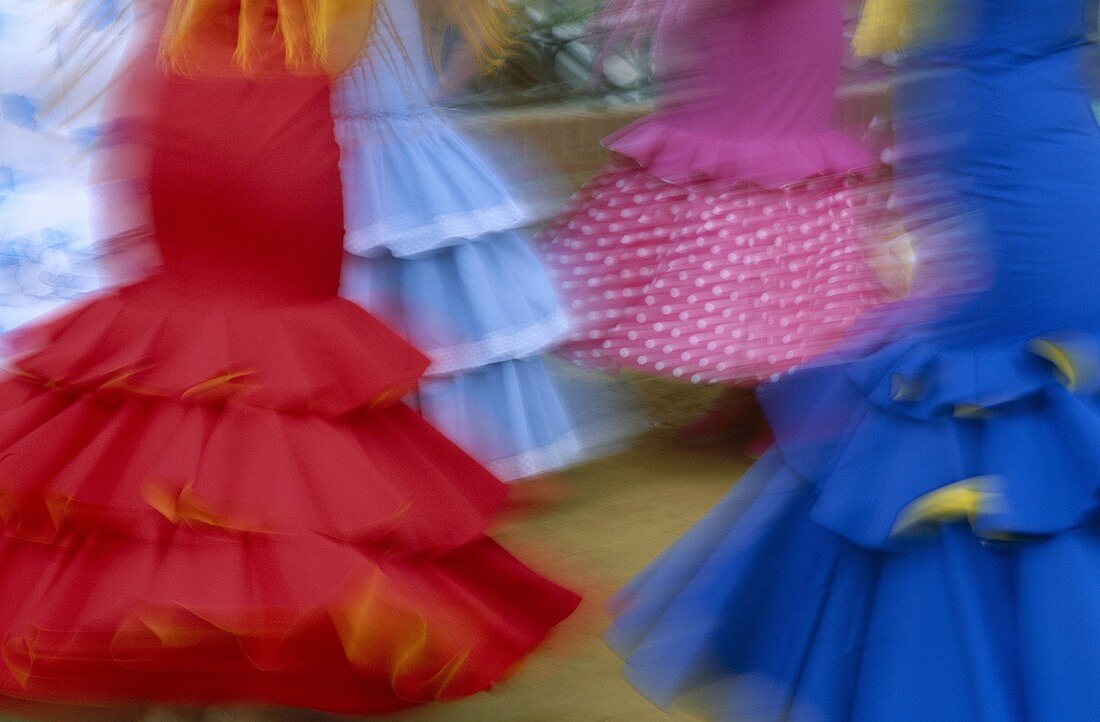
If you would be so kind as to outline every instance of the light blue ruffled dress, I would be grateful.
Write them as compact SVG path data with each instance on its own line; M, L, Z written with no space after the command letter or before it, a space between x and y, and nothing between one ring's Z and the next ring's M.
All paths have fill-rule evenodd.
M0 333L11 330L100 285L94 264L96 253L91 224L90 157L98 132L99 102L124 49L128 23L120 22L125 11L116 1L96 0L69 4L24 0L0 0ZM82 73L73 72L74 62L80 62Z
M347 228L344 294L380 316L433 360L415 401L432 423L506 480L528 477L568 465L580 456L582 445L560 393L541 355L565 333L569 323L543 268L529 247L523 228L533 222L531 207L513 190L489 160L489 154L458 132L445 112L430 101L438 78L425 43L421 22L413 0L391 0L381 3L378 31L364 55L337 81L333 101L337 135L341 145Z

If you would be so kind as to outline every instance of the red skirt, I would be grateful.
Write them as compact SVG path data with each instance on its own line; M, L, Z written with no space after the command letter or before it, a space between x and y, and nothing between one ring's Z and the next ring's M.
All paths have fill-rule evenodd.
M425 359L364 312L340 299L261 310L178 298L153 281L98 299L31 333L43 349L20 358L14 378L0 384L0 573L5 581L0 597L0 693L15 698L62 703L121 704L146 701L197 704L255 702L354 713L388 712L413 704L462 697L487 688L503 677L577 605L577 597L537 575L484 535L506 487L399 401L427 364Z

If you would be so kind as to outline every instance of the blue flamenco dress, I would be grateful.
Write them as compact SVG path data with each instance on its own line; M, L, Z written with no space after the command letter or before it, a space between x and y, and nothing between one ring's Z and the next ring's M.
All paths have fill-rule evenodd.
M415 4L412 0L383 1L377 31L366 53L338 79L333 100L345 192L347 235L343 293L389 323L433 361L413 401L435 426L505 480L534 476L577 461L583 447L563 397L541 354L564 334L569 323L543 268L521 230L535 221L531 204L511 187L486 152L456 130L445 111L431 102L437 78Z
M610 643L626 660L628 677L657 704L697 707L712 719L811 720L1095 720L1100 706L1100 272L1100 133L1078 72L1087 45L1087 0L944 0L933 38L912 55L897 98L902 132L930 154L912 154L913 170L940 198L931 228L946 228L951 216L969 240L966 263L980 258L980 280L927 317L841 362L796 372L762 394L777 444L709 515L620 594ZM886 312L904 320L928 305L918 301Z

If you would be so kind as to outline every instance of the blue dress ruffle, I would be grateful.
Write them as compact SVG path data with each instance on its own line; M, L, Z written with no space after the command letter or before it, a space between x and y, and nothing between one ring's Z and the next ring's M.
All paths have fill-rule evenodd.
M1062 366L1023 346L1016 353L928 356L928 350L907 344L846 368L822 367L794 375L766 392L763 399L776 435L776 447L744 477L715 510L620 594L609 642L627 661L627 677L658 704L698 709L710 719L801 720L962 719L993 720L1090 720L1100 700L1100 685L1091 676L1100 657L1098 490L1100 475L1100 398L1068 385ZM928 393L919 400L887 392L889 378L924 379ZM1006 394L991 406L971 405L991 387ZM932 383L941 372L950 383Z
M341 145L347 227L344 293L392 325L433 361L417 399L424 414L446 434L505 479L527 477L565 466L580 459L582 444L562 394L539 355L564 334L569 324L542 266L529 247L523 227L533 222L534 214L524 199L513 193L483 150L457 132L445 114L429 101L437 80L423 40L421 24L412 0L390 0L381 4L379 28L362 58L340 77L332 94L337 135Z
M347 250L361 256L413 257L496 233L503 233L532 224L537 218L524 199L511 193L481 150L451 126L445 110L429 107L384 111L358 112L347 107L335 111L343 157L342 168L347 198L356 200L346 208ZM362 104L349 98L360 65L342 77L336 97L353 107ZM364 83L378 76L358 79Z
M722 503L619 595L609 643L626 659L628 677L658 705L696 708L712 719L797 720L1093 720L1100 703L1100 380L1100 298L1094 288L1100 265L1100 133L1075 73L1085 39L1084 0L953 0L943 5L951 32L940 46L910 60L918 70L898 92L900 128L932 142L928 177L976 234L973 250L984 256L982 282L907 328L905 306L884 312L896 325L852 356L798 371L760 393L777 441L774 450L749 471ZM952 278L970 278L960 269L938 268Z

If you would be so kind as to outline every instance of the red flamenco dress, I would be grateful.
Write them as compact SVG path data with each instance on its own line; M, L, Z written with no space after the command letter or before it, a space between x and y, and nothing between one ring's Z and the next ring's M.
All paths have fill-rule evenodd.
M156 100L149 134L148 188L163 268L145 280L92 300L30 333L36 347L14 361L14 374L0 385L0 696L38 702L97 705L258 703L366 714L470 695L500 680L576 606L577 597L535 574L484 534L505 486L400 402L428 365L424 357L360 308L337 297L343 238L341 191L326 75L288 72L279 58L260 73L194 77L159 70L149 92Z

